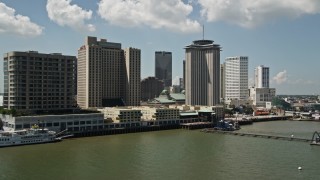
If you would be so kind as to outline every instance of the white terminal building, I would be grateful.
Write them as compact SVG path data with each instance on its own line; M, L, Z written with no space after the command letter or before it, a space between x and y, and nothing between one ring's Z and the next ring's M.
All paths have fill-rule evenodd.
M275 96L276 94L276 89L274 88L260 88L252 87L249 89L250 99L251 100L253 101L252 104L257 107L267 107L267 104L271 104L270 103Z
M99 113L91 113L87 114L75 114L53 115L44 115L26 116L22 116L14 117L11 115L0 115L5 127L15 130L26 129L31 128L35 124L39 125L39 127L43 128L48 128L49 130L53 130L57 132L65 130L78 132L81 131L85 131L100 130L104 128L104 121L103 114Z
M248 57L244 56L238 56L234 57L229 57L225 59L224 68L224 78L225 82L224 89L225 93L224 94L226 100L247 100L248 98Z

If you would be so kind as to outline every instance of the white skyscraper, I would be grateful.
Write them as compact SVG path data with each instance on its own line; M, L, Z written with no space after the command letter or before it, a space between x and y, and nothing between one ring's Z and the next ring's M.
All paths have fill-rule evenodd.
M274 88L269 88L269 67L266 67L262 65L261 65L255 68L255 87L251 87L249 90L250 100L252 100L254 106L259 107L267 107L267 103L270 103L275 96L276 94L276 89Z
M198 40L193 42L193 44L185 47L186 51L185 55L186 59L186 71L185 69L186 77L185 82L186 104L191 105L201 105L214 106L220 103L220 51L221 47L217 44L210 40Z
M266 67L262 65L261 65L255 68L255 87L258 88L269 88L269 67Z
M248 98L248 57L242 56L238 56L234 57L229 57L225 59L225 67L224 65L225 73L225 98L231 100L231 99L240 100L247 100Z

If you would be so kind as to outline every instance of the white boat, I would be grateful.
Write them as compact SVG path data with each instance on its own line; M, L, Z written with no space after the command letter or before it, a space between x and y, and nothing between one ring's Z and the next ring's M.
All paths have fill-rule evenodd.
M23 145L36 144L54 142L59 141L62 139L56 137L56 132L52 131L50 131L47 129L42 129L37 126L31 127L33 128L28 129L13 131L0 131L0 147L14 146Z

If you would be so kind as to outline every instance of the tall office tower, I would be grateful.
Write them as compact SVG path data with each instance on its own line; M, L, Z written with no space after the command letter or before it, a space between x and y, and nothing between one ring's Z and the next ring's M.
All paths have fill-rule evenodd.
M164 83L163 81L158 79L155 77L147 77L141 81L141 99L144 101L152 100L154 98L158 97L163 90L164 88Z
M269 67L266 67L262 65L261 65L255 68L255 87L258 88L269 88Z
M126 66L126 82L125 80L126 88L125 86L126 94L125 101L127 106L140 106L141 94L141 51L140 49L132 48L128 48L124 50Z
M101 39L99 42L96 37L87 37L86 40L85 45L81 46L78 52L78 61L77 94L78 105L82 108L109 106L124 105L123 100L125 96L125 83L124 85L125 77L125 64L124 53L122 49L120 43L107 42L107 39Z
M186 78L185 82L186 104L191 105L201 105L214 106L220 102L220 52L221 48L219 44L214 44L214 41L210 40L196 40L190 45L185 47L186 51L185 53L186 63Z
M248 92L248 57L242 56L238 56L234 57L229 57L225 59L225 98L231 100L229 99L242 100L247 100L249 95Z
M186 62L187 61L183 60L183 89L185 89L185 82L186 78L185 73L185 69L186 67L185 66Z
M13 51L4 54L4 61L3 65L4 73L4 100L3 105L5 108L12 109L38 111L67 110L73 109L75 106L74 95L75 97L75 85L77 60L75 56L68 56L57 53L51 54L43 54L36 51L20 52Z
M159 80L163 80L164 82L165 87L169 87L172 86L172 53L170 52L160 51L156 51L155 54L155 77L159 79Z
M181 90L182 90L186 89L184 87L184 79L183 78L179 78L179 86Z
M220 98L224 99L225 97L225 66L226 65L222 64L220 66Z

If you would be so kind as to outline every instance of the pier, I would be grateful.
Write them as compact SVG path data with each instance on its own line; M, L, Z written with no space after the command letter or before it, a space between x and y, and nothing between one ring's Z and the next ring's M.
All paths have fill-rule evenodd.
M171 124L173 125L168 125L162 126L158 125L150 126L140 126L134 127L118 128L106 129L96 130L82 131L76 132L72 132L74 138L75 137L80 137L99 136L109 135L124 134L131 133L146 132L155 131L166 130L177 129L181 128L180 124Z
M113 135L120 134L135 133L142 132L159 131L164 130L181 129L190 130L208 128L212 128L213 126L212 122L195 122L193 123L174 124L168 125L163 125L143 126L130 127L122 128L118 128L106 129L96 130L82 131L74 132L70 132L73 136L71 137L81 137L94 136Z
M290 116L281 116L273 115L269 115L267 116L256 116L246 117L230 118L226 118L225 120L236 122L238 122L240 126L241 125L248 125L252 124L256 122L263 122L272 121L289 120L293 118Z
M211 128L213 127L213 123L211 122L195 122L193 123L188 123L180 124L181 128L184 129L191 130L196 129Z
M270 135L266 134L247 133L243 132L231 131L224 131L212 129L205 129L200 131L207 133L212 133L225 134L239 136L256 137L260 138L271 139L285 140L290 141L306 142L310 143L311 141L310 139L302 138L287 136Z

